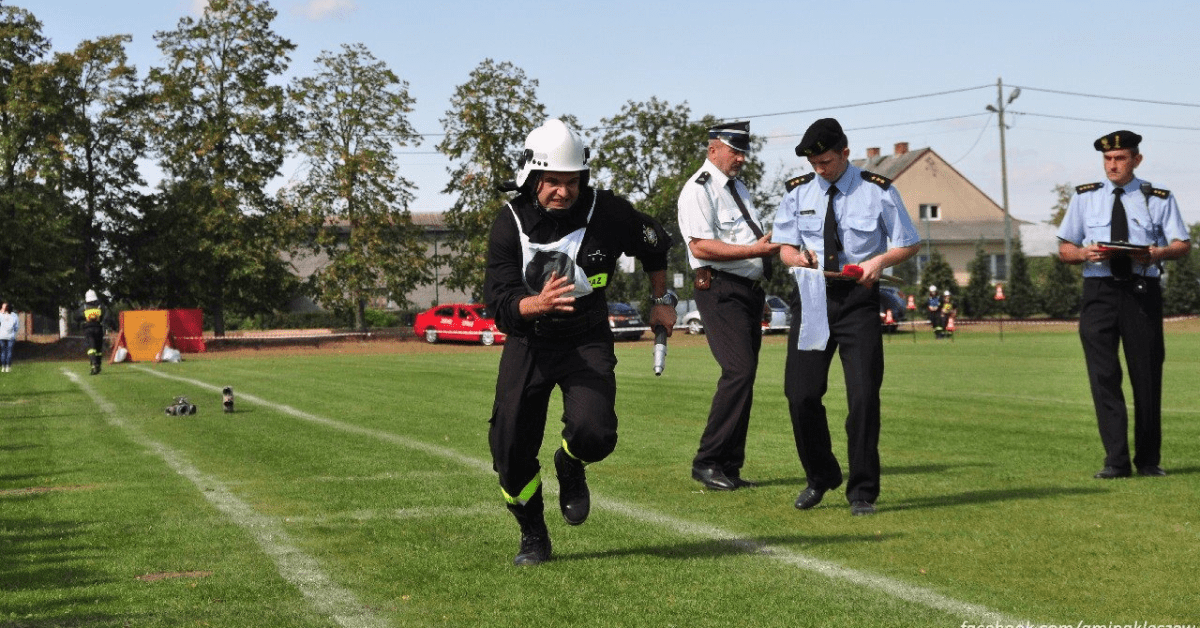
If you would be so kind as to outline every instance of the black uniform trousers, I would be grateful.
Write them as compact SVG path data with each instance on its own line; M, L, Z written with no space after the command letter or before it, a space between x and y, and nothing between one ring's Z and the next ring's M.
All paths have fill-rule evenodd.
M831 337L825 350L801 351L796 349L802 317L798 301L793 302L793 314L785 372L785 393L788 400L798 456L806 474L808 486L828 491L839 486L844 477L832 447L826 409L822 399L828 388L829 371L834 353L839 352L844 373L848 410L845 423L849 466L846 494L849 501L875 502L880 490L880 464L878 450L881 419L880 389L883 381L884 363L881 326L879 316L879 291L877 285L869 288L850 281L829 280L826 303Z
M89 356L99 356L103 354L103 347L105 335L105 331L102 325L89 323L85 325L83 329L87 345Z
M1085 278L1079 328L1100 435L1106 452L1105 465L1124 470L1131 470L1128 437L1128 415L1122 387L1122 372L1117 344L1122 347L1134 398L1134 432L1136 453L1132 462L1137 468L1160 465L1162 376L1165 357L1162 321L1162 294L1158 278L1135 278L1119 281L1112 278Z
M573 456L588 463L601 461L614 451L617 440L615 358L613 336L608 326L601 324L576 337L551 341L510 336L504 347L500 361L493 412L490 421L489 441L494 464L502 489L510 496L517 496L538 476L540 469L538 457L546 427L549 400L555 385L561 389L563 401L562 436Z
M693 464L694 468L718 468L730 477L739 477L745 461L745 446L762 341L762 322L765 303L765 292L757 282L727 273L714 271L709 290L698 290L693 294L705 328L709 348L721 369L707 422Z

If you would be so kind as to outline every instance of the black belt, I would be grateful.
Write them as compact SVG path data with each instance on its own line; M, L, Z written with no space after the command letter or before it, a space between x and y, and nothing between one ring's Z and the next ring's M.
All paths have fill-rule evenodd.
M534 335L543 338L566 338L582 334L599 324L607 320L608 316L605 310L591 310L582 314L566 317L543 317L533 320L533 327Z
M720 270L713 268L711 271L714 277L718 277L753 289L762 289L762 279L750 279L746 277L725 271Z

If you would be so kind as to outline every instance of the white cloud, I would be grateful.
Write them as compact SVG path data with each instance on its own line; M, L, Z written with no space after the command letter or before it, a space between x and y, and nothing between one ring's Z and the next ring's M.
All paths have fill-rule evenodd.
M356 0L308 0L297 8L298 13L314 21L330 17L343 17L357 10Z

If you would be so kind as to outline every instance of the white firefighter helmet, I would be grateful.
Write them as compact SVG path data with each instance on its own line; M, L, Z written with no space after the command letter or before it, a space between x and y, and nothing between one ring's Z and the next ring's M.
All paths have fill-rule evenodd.
M90 289L85 293L85 302L94 302L99 301L99 299L97 294L94 290Z
M951 296L951 292L949 290L945 290L944 292L944 296Z
M576 172L588 170L589 150L576 133L559 119L549 119L541 126L530 132L526 139L523 152L518 162L519 170L516 180L517 187L523 186L532 171Z
M930 293L936 293L937 289L936 285L930 285L928 289Z

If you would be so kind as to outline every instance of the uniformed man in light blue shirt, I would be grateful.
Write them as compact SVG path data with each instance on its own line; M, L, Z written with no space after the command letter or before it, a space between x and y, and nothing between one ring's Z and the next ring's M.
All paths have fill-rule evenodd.
M1104 467L1093 476L1098 479L1129 477L1135 467L1140 475L1152 477L1166 474L1160 465L1162 373L1165 356L1162 321L1161 261L1184 258L1190 249L1190 237L1173 194L1136 177L1133 170L1143 162L1139 147L1141 135L1122 129L1095 140L1094 148L1102 153L1107 181L1077 186L1058 232L1060 259L1069 264L1083 264L1084 287L1079 327L1100 434L1106 453ZM1127 436L1128 415L1121 385L1122 373L1117 344L1123 345L1134 399L1136 455L1131 460Z
M843 480L841 468L832 451L826 409L821 400L828 386L828 372L834 352L841 352L849 409L847 420L849 474L846 493L853 515L873 515L880 488L878 441L880 430L880 391L884 368L878 282L884 270L910 258L919 251L919 235L899 195L888 179L850 165L848 141L838 121L828 117L811 124L796 149L797 156L806 157L815 172L790 180L775 219L772 240L782 244L780 254L784 265L825 270L829 341L823 350L799 350L798 345L803 317L799 302L794 302L784 383L799 457L807 476L807 485L794 504L801 511L817 506L826 491L839 487ZM847 264L861 267L861 275L842 273Z

